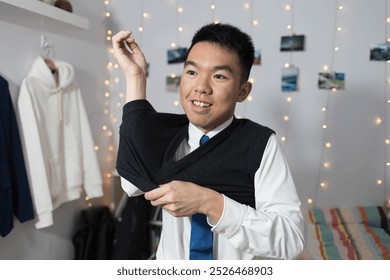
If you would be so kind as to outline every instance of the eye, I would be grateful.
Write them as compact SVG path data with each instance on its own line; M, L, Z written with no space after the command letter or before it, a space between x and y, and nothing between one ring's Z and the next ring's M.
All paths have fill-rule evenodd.
M219 79L225 79L227 78L223 75L221 74L218 74L214 75L214 78Z
M196 72L193 70L187 70L187 72L186 73L191 76L196 75Z

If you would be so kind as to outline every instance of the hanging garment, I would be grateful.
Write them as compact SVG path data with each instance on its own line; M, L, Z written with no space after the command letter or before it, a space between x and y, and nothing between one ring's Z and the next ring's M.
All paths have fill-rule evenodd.
M79 87L74 82L74 69L69 63L52 59L57 69L50 69L42 57L38 56L33 63L32 68L22 83L18 103L21 124L22 138L25 149L27 170L29 175L34 205L37 216L36 228L44 228L53 224L53 210L63 203L80 198L83 187L87 196L91 198L103 196L102 179L92 136L86 112Z
M81 211L79 223L77 232L73 236L72 240L74 247L76 260L109 260L111 252L114 238L115 231L114 218L107 206L95 206Z
M0 76L0 235L4 237L12 230L14 224L13 216L15 215L21 223L34 218L33 205L26 170L22 147L15 113L11 97L9 91L8 82Z
M150 223L152 208L150 202L145 199L143 195L139 196L133 197L128 197L125 206L118 217L115 221L115 236L111 255L110 259L115 260L144 260L149 258L151 254L150 233Z

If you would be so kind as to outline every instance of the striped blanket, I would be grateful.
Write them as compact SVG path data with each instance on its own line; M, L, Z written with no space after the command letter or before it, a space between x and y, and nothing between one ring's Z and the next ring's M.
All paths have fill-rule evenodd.
M354 207L350 208L340 208L318 209L303 210L303 214L305 221L305 228L306 242L305 249L299 259L316 259L335 260L340 259L357 260L362 259L366 260L379 259L390 260L390 232L389 227L390 221L387 215L389 209L382 207Z

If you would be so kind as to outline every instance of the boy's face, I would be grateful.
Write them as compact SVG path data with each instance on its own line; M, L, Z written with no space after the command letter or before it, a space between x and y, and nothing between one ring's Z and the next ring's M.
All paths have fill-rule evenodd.
M187 58L184 68L180 84L180 97L182 106L190 122L206 133L220 125L229 119L234 113L236 103L244 101L249 94L252 86L251 83L242 80L243 75L238 55L210 42L199 42L193 46Z

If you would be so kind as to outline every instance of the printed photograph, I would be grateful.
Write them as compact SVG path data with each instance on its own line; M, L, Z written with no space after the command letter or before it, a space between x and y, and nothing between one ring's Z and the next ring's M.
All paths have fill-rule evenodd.
M253 65L261 65L261 51L259 50L255 50Z
M176 49L171 49L167 50L167 60L168 64L180 63L185 62L186 52L187 54L187 48L174 48Z
M370 60L375 61L386 61L390 60L390 42L386 42L388 43L378 44L372 45L370 48Z
M330 72L321 72L323 73L319 73L318 85L319 89L345 89L345 75L344 73Z
M294 35L292 36L282 36L281 39L280 51L302 51L304 50L304 46L305 36L303 35Z
M173 75L171 75L166 77L166 90L169 92L179 92L179 89L181 76Z
M284 67L282 70L281 86L282 92L288 92L297 91L298 89L298 82L299 68L294 66L290 66L288 67Z

